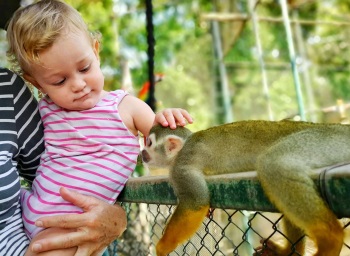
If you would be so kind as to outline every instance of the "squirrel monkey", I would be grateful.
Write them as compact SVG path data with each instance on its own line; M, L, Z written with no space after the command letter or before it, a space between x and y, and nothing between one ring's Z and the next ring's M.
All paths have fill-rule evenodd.
M284 232L293 244L304 234L308 235L315 243L318 251L313 255L322 256L334 256L339 255L343 244L343 229L336 217L319 195L312 180L308 174L311 170L350 160L350 126L338 124L320 124L304 122L282 121L278 122L270 121L241 121L214 127L193 133L185 127L179 127L173 130L159 126L152 127L145 147L142 151L142 158L145 164L151 167L169 168L169 179L178 198L178 205L166 227L163 235L156 247L157 255L164 256L171 252L180 244L186 241L197 231L208 212L210 205L210 196L204 176L256 170L260 181L265 193L269 199L284 216ZM259 249L263 255L290 255L291 249L289 245L282 246L271 242L271 248ZM305 248L304 243L298 242L296 250L303 255Z

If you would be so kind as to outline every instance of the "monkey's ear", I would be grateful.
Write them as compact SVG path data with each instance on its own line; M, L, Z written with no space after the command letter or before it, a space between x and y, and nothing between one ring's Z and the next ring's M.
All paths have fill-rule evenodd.
M184 144L184 140L181 138L177 136L173 135L168 135L170 136L166 136L164 145L166 154L168 158L174 157L182 148Z

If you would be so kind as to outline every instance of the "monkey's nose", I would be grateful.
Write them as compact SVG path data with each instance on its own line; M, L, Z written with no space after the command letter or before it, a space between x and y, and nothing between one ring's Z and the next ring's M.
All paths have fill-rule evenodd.
M145 150L142 150L141 154L142 156L142 160L144 163L148 163L150 161L150 157L149 153Z

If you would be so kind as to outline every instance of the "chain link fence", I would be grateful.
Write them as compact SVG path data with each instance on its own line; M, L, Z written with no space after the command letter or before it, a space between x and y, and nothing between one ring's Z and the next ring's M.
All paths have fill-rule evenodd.
M283 216L277 213L244 211L224 209L211 209L207 217L203 222L201 227L193 237L189 241L184 244L179 246L170 256L182 255L191 256L220 256L235 255L240 256L261 255L257 252L257 248L267 246L269 240L285 242L289 240L285 236L280 228L280 222ZM122 203L128 214L128 227L122 237L110 245L107 253L111 256L155 256L155 246L160 238L166 223L175 209L173 205L167 205L136 203ZM305 237L301 237L299 241L306 238L307 255L311 256L314 251L313 243ZM346 239L340 256L350 256L350 244ZM291 250L290 255L302 255L295 249L295 245L291 244ZM341 219L346 232L350 223L348 219Z
M207 182L211 197L211 208L201 227L189 241L177 247L175 251L168 255L173 256L224 256L228 255L249 256L265 255L259 249L270 246L269 241L285 243L289 241L291 250L289 255L303 255L297 251L297 243L306 241L306 256L314 255L316 249L312 241L306 237L301 237L294 245L290 242L281 229L281 221L283 217L274 207L265 196L255 172L247 172L211 177L207 177ZM128 221L128 226L122 237L111 244L103 256L156 256L155 246L160 238L167 222L174 211L177 203L177 199L170 184L167 176L146 176L137 178L130 178L124 190L119 199L127 213ZM316 170L312 177L322 196L340 219L345 231L344 244L340 256L350 256L350 219L344 217L350 217L350 203L348 199L350 192L350 163L333 166L320 170ZM236 208L241 210L232 210Z

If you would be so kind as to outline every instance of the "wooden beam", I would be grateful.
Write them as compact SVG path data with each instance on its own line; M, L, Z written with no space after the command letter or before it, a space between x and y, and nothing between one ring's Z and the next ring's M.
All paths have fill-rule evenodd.
M234 21L245 21L250 20L250 16L248 14L232 13L207 13L201 15L201 19L205 21L213 21L213 20L221 22ZM290 20L291 23L298 23L302 25L307 25L311 26L316 25L321 25L342 26L350 26L350 22L333 21L315 20L293 19ZM257 18L258 20L259 21L275 23L282 23L283 21L282 17L265 17L261 16Z
M258 180L256 172L246 172L229 174L212 176L207 177L207 181L211 197L211 206L215 208L258 211L273 212L278 212L266 197ZM350 202L349 198L350 190L350 164L340 164L330 167L316 170L309 176L314 180L315 186L329 206L335 213L339 217L350 217ZM147 176L136 178L130 178L125 188L118 198L119 202L127 202L174 205L177 204L177 199L173 190L169 182L168 176Z

